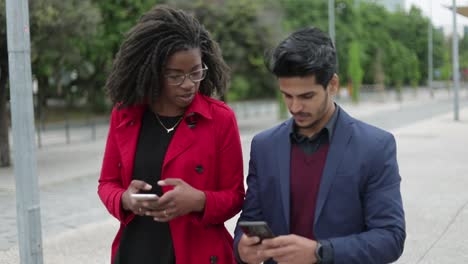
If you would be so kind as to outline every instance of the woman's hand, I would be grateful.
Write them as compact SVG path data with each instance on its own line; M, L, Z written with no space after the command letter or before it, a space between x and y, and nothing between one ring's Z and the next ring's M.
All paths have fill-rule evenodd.
M148 205L149 211L148 210L145 215L152 216L156 221L167 222L179 216L185 215L192 212L204 212L206 198L204 192L201 191L194 188L181 179L170 178L158 182L158 185L163 186L174 186L174 188L163 195L158 199L157 204Z
M152 186L143 181L137 180L133 180L127 189L123 194L121 200L122 206L124 210L130 211L138 215L145 215L148 209L147 210L148 205L146 204L156 202L156 197L153 202L151 199L143 201L135 199L136 198L131 197L131 194L138 193L141 191L148 191L152 189Z

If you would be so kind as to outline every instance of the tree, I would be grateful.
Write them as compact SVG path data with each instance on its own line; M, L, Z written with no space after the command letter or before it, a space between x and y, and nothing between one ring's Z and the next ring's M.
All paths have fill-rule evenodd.
M39 90L44 100L47 93L51 92L51 88L60 89L64 79L84 61L76 45L77 40L90 38L99 19L99 13L88 0L72 0L68 1L54 0L36 0L30 2L31 54L31 58L33 74L39 81ZM10 166L10 154L8 136L8 115L6 105L8 70L7 54L5 10L4 1L0 1L0 65L2 74L0 80L0 166Z
M362 2L360 10L362 25L363 29L361 32L360 43L362 47L362 68L365 69L363 79L363 83L372 83L380 85L379 89L384 89L383 83L385 79L385 73L386 67L384 59L389 43L393 41L389 35L387 22L391 14L382 6L370 3Z
M407 67L406 71L407 75L407 82L410 83L413 88L417 88L418 85L421 77L419 65L419 62L417 56L414 52L410 52L408 59Z
M78 78L72 83L84 90L84 96L94 112L102 112L107 110L104 86L115 55L118 51L121 44L124 39L125 33L129 31L131 27L135 25L140 16L156 4L165 1L142 0L104 1L96 0L91 0L94 5L98 7L101 17L101 21L96 27L96 35L93 39L85 38L79 42L81 52L86 59L87 57L87 63L82 65L78 70Z
M468 35L466 32L461 39L459 43L459 50L460 68L462 72L461 78L462 77L463 78L462 80L466 81L468 77L466 73L466 71L468 68Z
M408 60L410 52L402 43L396 41L390 43L389 49L386 56L386 65L389 65L386 71L389 78L387 78L387 84L394 86L397 94L398 101L402 101L402 86L404 82L406 75L405 69L407 69Z
M452 41L450 38L446 43L448 47L445 51L443 55L443 64L441 68L441 74L440 78L443 80L446 80L447 85L447 89L449 89L449 84L451 81L453 71L452 70L452 62L451 58L452 54Z
M39 101L39 110L46 106L47 98L51 96L66 98L70 98L72 92L71 88L73 79L77 78L77 74L82 67L88 64L88 59L81 52L79 43L86 39L93 39L96 33L96 28L101 19L99 11L89 0L72 0L68 1L54 0L41 0L37 1L32 1L30 6L31 12L30 18L31 22L31 42L32 50L31 57L33 73L38 82L39 89L38 93Z
M224 58L232 70L230 87L225 99L230 100L244 100L250 98L275 98L275 93L273 87L273 79L265 67L264 62L264 53L273 43L273 35L272 31L276 28L270 24L267 17L263 15L267 12L262 1L234 0L224 0L222 5L213 3L209 0L199 0L182 3L178 1L180 7L193 13L196 18L203 24L212 35L215 40L219 42Z

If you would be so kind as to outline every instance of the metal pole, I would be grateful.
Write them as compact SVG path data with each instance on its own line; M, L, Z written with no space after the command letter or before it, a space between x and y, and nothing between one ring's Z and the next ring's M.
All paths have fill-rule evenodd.
M335 23L335 1L333 0L329 0L328 3L328 10L329 34L335 48L336 56L336 68L337 74L339 71L339 66L338 51L336 42Z
M329 27L329 31L330 37L332 41L335 46L335 50L336 48L335 29L335 17L334 4L334 0L329 0L328 3L328 7Z
M68 115L67 113L65 116L65 132L66 140L66 144L70 144L70 127Z
M42 264L43 262L38 181L34 139L35 137L34 125L32 81L31 70L28 0L6 0L6 11L9 70L13 140L14 148L14 167L16 182L17 222L20 259L22 264Z
M454 120L457 121L459 120L459 85L460 87L459 78L459 56L458 43L457 22L456 17L457 13L456 0L452 0L453 27L453 62L453 72L454 94Z
M434 96L433 85L433 39L432 18L432 0L429 0L429 5L430 9L428 25L428 86L431 98L435 97Z

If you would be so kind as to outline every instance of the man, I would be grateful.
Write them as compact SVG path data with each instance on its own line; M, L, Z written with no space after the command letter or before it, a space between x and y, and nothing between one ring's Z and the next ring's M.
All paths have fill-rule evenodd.
M400 190L400 178L396 156L396 144L393 136L387 132L364 123L351 117L332 100L339 87L339 79L336 73L336 53L330 38L318 29L310 28L297 31L284 40L272 51L269 66L270 70L278 79L279 87L292 118L277 126L256 135L251 144L251 154L247 181L248 189L240 221L267 221L276 238L261 240L257 236L248 237L237 227L235 234L234 251L239 262L250 263L336 263L388 263L397 260L402 253L406 235L404 215Z

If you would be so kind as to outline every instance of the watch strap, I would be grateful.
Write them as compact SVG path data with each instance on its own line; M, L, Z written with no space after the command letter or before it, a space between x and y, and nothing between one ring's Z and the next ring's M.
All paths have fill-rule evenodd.
M333 246L329 240L321 240L317 242L320 244L320 249L317 250L317 254L316 255L318 254L320 258L320 262L316 262L322 264L333 264L334 262L334 251Z

